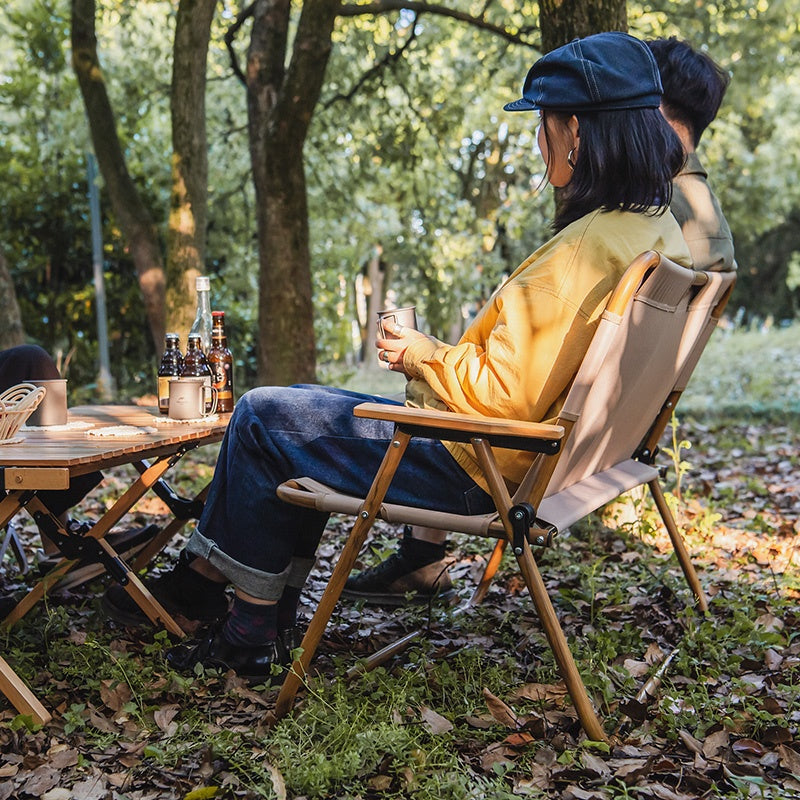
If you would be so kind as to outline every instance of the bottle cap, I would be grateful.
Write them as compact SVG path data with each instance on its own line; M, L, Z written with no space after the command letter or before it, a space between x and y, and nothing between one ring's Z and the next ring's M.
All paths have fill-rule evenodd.
M197 276L196 279L196 291L210 291L210 278L207 276Z
M223 311L212 311L212 318L224 320L225 312Z
M167 332L165 338L168 340L179 340L179 337L180 338L178 333L169 332L168 334Z

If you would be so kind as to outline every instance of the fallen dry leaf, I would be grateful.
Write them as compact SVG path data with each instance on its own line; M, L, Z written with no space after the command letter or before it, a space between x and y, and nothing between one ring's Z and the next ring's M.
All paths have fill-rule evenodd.
M703 741L702 748L702 754L707 759L717 758L721 752L728 748L729 740L729 733L725 730L721 730L711 734Z
M422 707L420 711L420 715L425 725L432 733L437 735L446 733L452 730L454 726L448 719L428 707Z
M483 691L483 695L489 710L495 720L502 725L510 729L516 729L520 727L518 718L514 711L505 703L484 687Z
M800 779L800 755L793 749L786 745L780 744L777 749L781 766L799 779Z
M176 704L169 704L161 707L154 712L154 721L159 729L166 732L180 710L180 706Z

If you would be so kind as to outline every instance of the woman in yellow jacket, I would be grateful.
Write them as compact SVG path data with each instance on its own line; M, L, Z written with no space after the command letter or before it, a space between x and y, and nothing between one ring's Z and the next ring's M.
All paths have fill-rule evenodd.
M554 238L530 256L492 297L456 345L448 345L413 330L396 330L397 338L378 340L379 358L409 377L407 403L460 412L542 420L555 415L588 345L607 300L631 259L652 248L687 266L691 261L678 225L667 211L672 179L684 162L680 143L659 112L661 85L655 61L645 44L624 33L607 33L576 40L534 63L525 80L522 98L506 107L510 111L540 111L538 140L550 183L563 189ZM308 475L343 491L366 493L392 435L392 424L353 417L352 407L366 400L390 401L318 386L256 388L240 399L228 428L202 518L175 570L149 583L152 592L170 612L196 619L222 618L222 623L193 643L174 650L170 658L177 668L192 669L196 664L233 669L249 679L268 679L272 663L285 663L297 637L295 618L299 596L327 521L327 514L282 503L275 494L276 487L291 476ZM385 499L392 503L412 503L458 514L491 511L492 502L477 479L467 448L413 439ZM406 538L398 552L382 565L350 580L350 591L396 590L398 581L436 560L444 545ZM111 587L104 600L110 615L124 622L135 622L136 610L119 587ZM520 477L529 456L511 451L501 467L511 481ZM225 585L235 588L234 604L226 616Z

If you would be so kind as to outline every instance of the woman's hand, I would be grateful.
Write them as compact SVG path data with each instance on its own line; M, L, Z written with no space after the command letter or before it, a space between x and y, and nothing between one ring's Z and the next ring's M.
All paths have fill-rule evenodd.
M378 359L386 364L390 370L401 372L408 375L403 366L403 360L404 352L410 344L422 338L427 338L425 334L412 328L406 327L395 323L393 329L386 332L392 334L387 338L377 338L375 344L378 349Z

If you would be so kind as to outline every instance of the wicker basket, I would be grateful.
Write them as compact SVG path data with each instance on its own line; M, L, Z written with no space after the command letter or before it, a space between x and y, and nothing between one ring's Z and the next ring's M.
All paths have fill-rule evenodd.
M12 439L44 398L46 391L43 387L38 387L29 383L22 383L11 387L0 394L0 441Z

